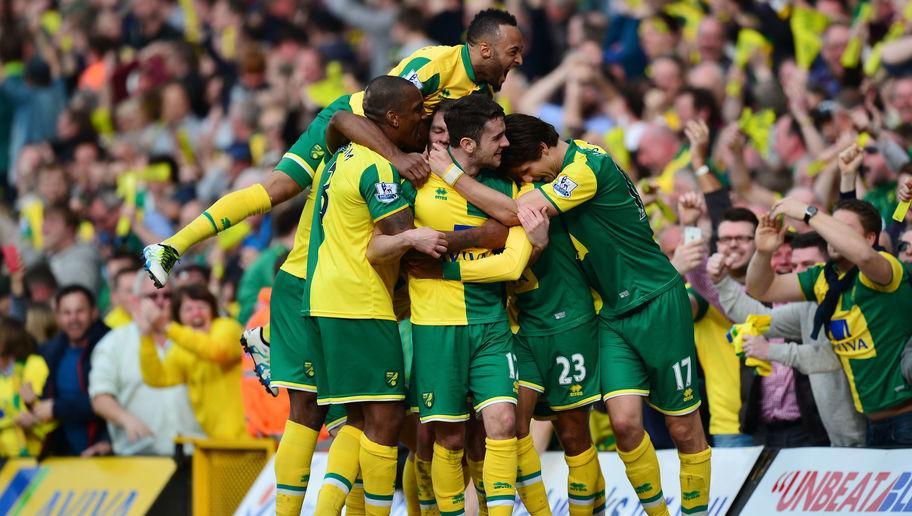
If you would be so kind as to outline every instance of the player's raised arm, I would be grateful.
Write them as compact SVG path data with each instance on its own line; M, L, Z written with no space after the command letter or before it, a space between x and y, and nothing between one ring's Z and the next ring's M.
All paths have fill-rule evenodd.
M756 251L749 264L746 279L746 289L751 296L761 301L774 302L801 301L805 300L800 285L797 274L793 273L781 275L776 275L772 268L770 259L772 255L784 242L785 229L780 221L775 221L768 215L764 215L760 219L755 236Z

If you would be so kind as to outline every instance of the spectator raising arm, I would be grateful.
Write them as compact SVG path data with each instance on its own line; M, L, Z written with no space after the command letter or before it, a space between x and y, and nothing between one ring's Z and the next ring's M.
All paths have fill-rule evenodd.
M770 302L804 301L796 273L792 273L781 275L776 275L773 270L770 261L773 254L783 243L786 230L781 220L774 221L770 215L762 215L755 234L755 241L756 251L749 264L746 279L746 290L753 297L761 301Z

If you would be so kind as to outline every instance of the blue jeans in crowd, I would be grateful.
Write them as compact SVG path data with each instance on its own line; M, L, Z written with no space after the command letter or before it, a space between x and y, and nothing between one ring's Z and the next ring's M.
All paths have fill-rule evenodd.
M897 415L880 421L868 421L867 444L870 447L908 447L912 446L912 412Z

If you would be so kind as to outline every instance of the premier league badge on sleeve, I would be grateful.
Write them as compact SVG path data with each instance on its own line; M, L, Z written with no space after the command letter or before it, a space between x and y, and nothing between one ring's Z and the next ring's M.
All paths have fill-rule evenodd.
M578 184L573 181L569 176L562 175L553 183L553 191L561 197L569 199L574 189L578 188Z
M377 201L387 204L397 200L399 196L398 191L399 184L395 183L391 183L379 182L375 184L375 197Z

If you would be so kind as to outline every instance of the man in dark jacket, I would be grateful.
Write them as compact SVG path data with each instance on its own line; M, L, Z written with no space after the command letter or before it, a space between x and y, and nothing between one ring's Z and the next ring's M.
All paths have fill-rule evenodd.
M48 438L45 444L45 453L51 455L77 455L90 456L110 453L111 448L104 421L93 412L88 392L88 383L91 353L97 343L110 329L100 320L93 294L81 285L70 285L61 289L55 297L55 313L60 332L40 348L40 352L48 364L49 374L44 391L44 398L34 407L34 414L41 421L56 420L60 425Z

